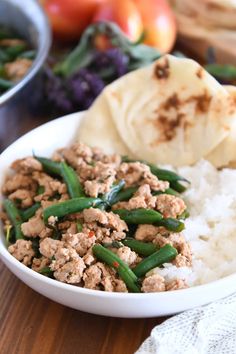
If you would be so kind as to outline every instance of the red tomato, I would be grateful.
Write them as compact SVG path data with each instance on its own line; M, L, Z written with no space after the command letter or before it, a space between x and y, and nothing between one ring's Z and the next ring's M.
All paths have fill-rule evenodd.
M134 0L137 7L141 15L143 23L145 36L144 43L158 48L162 52L169 52L172 48L174 44L176 37L176 25L175 18L169 5L166 0Z
M137 8L133 1L134 0L108 0L108 1L101 3L97 10L93 19L94 22L101 21L110 21L114 22L119 25L119 26L123 31L129 38L130 40L134 41L138 40L142 33L143 29L141 17Z
M59 38L71 40L79 38L83 31L89 24L99 4L105 0L41 0L42 4L48 16L52 26L53 32Z

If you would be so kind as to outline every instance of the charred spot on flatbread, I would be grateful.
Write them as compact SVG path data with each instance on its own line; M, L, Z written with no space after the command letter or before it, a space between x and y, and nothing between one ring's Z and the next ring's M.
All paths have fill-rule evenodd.
M202 94L198 95L194 95L190 97L186 100L186 103L190 102L194 102L196 106L196 112L204 113L208 112L209 108L212 98L212 97L205 89L204 92Z
M204 72L203 68L201 67L200 66L196 72L196 76L200 79L202 79Z
M149 145L152 146L157 145L157 144L170 141L176 136L177 130L179 127L184 125L185 115L185 114L180 112L176 112L176 114L174 118L170 118L169 116L165 115L159 115L157 119L153 121L152 122L157 130L158 128L159 135L158 139L156 139Z
M169 77L170 73L170 69L169 62L167 58L162 62L164 63L159 62L155 65L154 70L154 74L156 78L161 79L167 79Z

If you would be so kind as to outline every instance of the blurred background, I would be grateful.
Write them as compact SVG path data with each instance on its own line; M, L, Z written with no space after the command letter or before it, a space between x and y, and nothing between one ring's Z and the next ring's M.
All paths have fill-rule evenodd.
M221 83L236 84L236 68L235 64L236 50L236 2L232 0L110 0L0 0L0 152L19 136L31 129L47 121L66 114L88 109L105 86L125 74L150 63L166 53L170 53L174 55L191 57L199 62Z

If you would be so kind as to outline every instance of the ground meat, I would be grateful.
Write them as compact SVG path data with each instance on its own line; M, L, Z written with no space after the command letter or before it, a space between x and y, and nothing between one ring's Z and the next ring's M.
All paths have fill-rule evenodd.
M41 254L47 258L49 258L51 259L55 254L58 249L58 248L63 247L63 242L59 241L60 240L55 240L51 238L44 238L40 243L39 250Z
M51 261L47 258L43 256L39 258L33 258L32 267L31 267L34 271L39 272L44 268L49 266Z
M114 278L115 280L114 276L109 275L105 275L107 276L104 276L101 282L102 287L103 285L104 290L110 292L114 292Z
M1 220L5 223L3 224L9 223L10 223L10 222L6 213L7 212L1 211L0 212L0 220Z
M99 209L93 208L89 208L91 209L84 209L83 212L84 220L89 223L94 221L98 222L103 225L104 225L108 228L111 228L119 232L128 231L128 227L124 221L120 219L119 215L115 214L112 212L106 212Z
M10 47L15 46L25 46L25 41L20 39L10 39L6 38L8 39L1 39L0 42L0 46Z
M187 257L180 254L179 253L173 261L172 260L173 265L175 265L177 267L190 267L192 263L190 258L187 258Z
M15 82L19 81L27 72L30 68L32 64L32 61L28 59L24 58L19 58L15 60L16 61L6 63L4 66L4 70L6 74L7 78Z
M73 234L77 233L77 227L76 222L67 220L59 223L58 224L58 230L62 231L64 233Z
M155 208L156 201L156 197L154 196L152 196L150 186L147 184L143 184L143 185L139 187L139 188L132 198L129 201L130 207L131 209L142 208L140 207L147 208Z
M139 208L143 208L147 209L147 208L151 209L155 209L156 203L156 196L151 195L151 190L149 185L147 184L143 184L145 185L140 186L136 193L134 195L130 200L126 202L126 201L116 203L112 208L113 210L118 209L125 209L130 210Z
M94 289L98 289L98 285L99 285L102 279L102 270L98 265L97 263L87 268L89 269L85 270L83 277L84 282L84 286L85 288Z
M105 227L99 226L101 225L96 222L92 222L88 223L84 223L83 225L82 232L86 234L87 234L92 231L95 233L96 239L99 242L103 241L105 237L110 237L111 231L111 230Z
M91 222L89 223L84 223L82 232L86 234L88 234L92 232L90 231L94 231L96 238L97 242L101 242L110 243L113 241L117 240L119 241L124 238L126 237L126 236L125 232L121 231L112 230L109 226L109 229L107 226L103 227L98 223L96 222Z
M75 284L80 283L82 278L83 272L86 266L81 258L77 258L65 263L62 267L58 268L53 274L55 278L56 279L62 282L73 284Z
M138 256L137 254L128 247L126 246L119 248L116 253L117 253L118 257L130 266L131 265L135 264L137 260Z
M20 204L21 209L22 208L26 208L32 206L33 202L34 204L34 199L33 199L35 194L34 192L26 189L17 189L16 191L10 194L9 194L8 198L11 200L15 201Z
M114 291L117 292L126 292L127 294L128 290L127 288L126 285L123 280L119 279L115 279L115 287Z
M41 206L43 210L48 207L56 203L54 202L56 201L48 200L42 200L41 202Z
M57 249L54 255L52 262L50 266L51 270L55 271L62 267L64 264L74 259L80 258L79 257L75 249L74 250L71 246L64 244L66 243L61 242L60 246Z
M159 229L160 228L153 225L147 224L142 224L144 225L139 225L135 233L135 239L136 239L140 241L151 241L155 238L158 233Z
M42 165L38 160L33 157L30 157L32 156L17 160L12 163L11 168L15 170L17 172L19 172L23 174L30 174L35 171L41 171L43 170Z
M40 232L39 236L41 240L42 239L43 239L47 237L52 237L54 232L54 230L50 228L46 227Z
M159 247L162 247L166 245L167 244L174 246L173 245L173 244L169 238L161 235L162 234L158 234L154 237L156 238L153 238L152 242Z
M84 282L84 286L85 288L94 289L100 289L102 288L106 291L113 292L117 291L118 292L127 292L127 290L126 286L122 280L116 278L114 270L112 269L100 262L96 262L98 263L92 265L88 268L85 271L83 277Z
M96 260L93 254L92 249L91 247L83 257L83 260L85 264L89 266L95 263Z
M21 174L18 173L10 177L8 177L3 186L2 190L4 194L8 194L18 190L19 189L29 189L33 191L36 191L37 187L37 183L34 181L33 180L31 176L28 176Z
M76 234L66 234L62 236L62 240L64 241L76 250L76 251L80 256L84 256L87 252L90 247L96 242L96 237L94 232L89 231L85 233L81 232Z
M22 262L38 272L47 266L53 272L55 279L67 283L79 285L91 289L97 289L112 292L128 292L127 287L115 268L98 261L93 253L93 245L97 243L106 243L110 244L114 241L120 241L126 237L128 226L117 214L94 208L90 208L76 213L70 214L59 220L54 216L48 217L48 222L53 226L57 225L61 240L52 239L54 230L44 225L42 214L45 208L69 198L67 187L61 178L54 178L44 172L41 164L33 157L27 157L16 161L11 165L16 174L8 178L3 187L3 192L18 205L25 208L37 201L42 205L35 215L26 222L22 223L21 228L25 237L40 238L39 245L40 256L34 258L35 254L30 240L19 240L13 245L9 247L9 252ZM96 197L109 192L113 184L123 179L125 183L125 188L132 186L138 187L132 198L127 201L117 203L114 208L124 208L129 210L141 208L161 211L164 217L177 217L185 210L186 206L180 198L164 194L153 196L153 191L165 191L169 186L168 182L159 180L151 171L150 167L140 162L123 163L120 155L107 155L97 148L91 148L81 143L75 143L70 148L58 150L53 157L54 161L67 161L75 170L87 196ZM147 224L149 225L138 225L135 235L136 240L151 241L159 247L169 244L177 249L178 255L172 263L178 267L190 266L192 258L190 247L181 234L173 233L164 228ZM185 281L179 279L165 284L165 279L158 274L152 274L144 279L142 285L142 292L157 292L182 288L186 287ZM137 254L128 247L123 246L119 248L110 248L120 259L132 268L142 260ZM6 214L1 215L5 229L11 224Z
M26 222L22 223L21 227L22 233L23 231L24 236L29 237L35 237L40 236L44 229L45 231L46 227L42 218L42 215L41 210L38 210L35 216L31 218Z
M77 144L73 144L70 148L66 148L59 150L59 152L68 163L77 170L83 163L91 163L93 154L91 148L86 145L82 143L75 143Z
M92 178L92 180L86 180L84 183L84 186L86 194L92 197L97 197L99 193L100 194L103 194L109 192L111 187L115 181L116 171L113 165L111 164L105 164L99 161L95 165L91 170L90 168L90 179Z
M18 239L15 244L9 246L8 249L8 250L14 257L25 265L28 266L30 265L33 257L34 257L35 253L32 247L32 242L21 239Z
M166 291L176 290L180 289L184 289L188 287L188 285L186 284L184 280L180 279L175 279L170 282L166 284Z
M54 179L45 173L43 172L34 172L33 174L33 178L40 186L44 187L44 192L36 197L34 201L41 201L41 199L46 199L53 196L58 193L60 195L66 194L67 192L67 188L65 184L55 179Z
M171 233L169 237L168 238L173 246L174 247L176 248L179 253L172 263L178 267L187 266L187 267L191 266L192 262L192 256L191 249L189 245L186 241L184 237L181 233Z
M156 208L164 217L165 218L176 218L183 213L186 208L186 206L184 202L181 198L171 195L166 194L162 194L157 196L156 203Z
M150 168L150 167L142 163L138 162L133 162L129 163L122 163L119 167L117 174L117 178L120 179L124 179L126 183L126 187L147 184L149 184L150 188L155 191L164 191L169 187L169 183L168 182L159 180L156 176L151 173Z
M107 155L103 154L100 159L98 159L94 150L94 155L93 159L95 160L99 160L104 163L112 165L114 168L118 168L121 163L122 160L120 155L116 154L111 155Z
M145 278L143 281L141 290L146 293L153 292L160 292L165 291L165 281L163 277L158 274L154 274Z
M187 266L187 267L191 266L192 262L192 257L191 250L189 245L186 241L184 237L181 233L171 233L167 236L162 236L161 234L157 234L155 238L153 239L153 243L157 245L158 247L162 247L168 244L176 248L179 254L176 257L172 262L172 263L178 267L183 267Z

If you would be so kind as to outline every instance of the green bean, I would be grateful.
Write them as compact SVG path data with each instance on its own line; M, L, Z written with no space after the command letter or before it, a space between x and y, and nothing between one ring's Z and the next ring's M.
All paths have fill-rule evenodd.
M4 28L0 28L0 40L7 39L13 38L12 37L12 33L11 32Z
M129 187L125 189L120 191L115 197L113 200L113 204L114 204L120 201L126 201L130 199L138 189L140 187Z
M170 262L172 260L176 257L178 253L176 249L167 243L166 245L161 248L157 251L146 258L139 263L133 270L137 277L141 277L145 275L147 272L156 267L160 266L164 263Z
M185 227L184 223L176 219L172 218L163 218L163 219L155 223L155 225L160 226L162 226L166 228L167 230L175 232L181 232Z
M170 182L183 181L184 181L188 183L190 182L185 178L179 175L172 171L164 169L161 169L154 165L155 164L148 163L147 164L150 168L151 172L158 177L158 179Z
M34 237L30 238L30 239L32 243L32 247L35 253L35 257L38 258L42 257L41 256L39 249L39 244L40 238L38 237Z
M92 249L93 252L96 257L100 260L104 262L111 267L115 269L118 273L120 277L125 283L126 284L128 289L133 292L140 292L139 285L138 287L137 282L138 280L136 276L126 263L121 260L117 255L108 249L99 244L95 244Z
M178 216L178 219L183 220L187 219L190 215L189 211L186 209L182 214Z
M179 193L175 191L175 190L171 188L167 188L166 190L162 192L163 191L156 191L152 192L152 195L157 196L155 195L166 194L177 196L179 196Z
M64 162L61 162L60 167L61 165L61 175L63 179L67 186L68 192L71 198L76 198L85 197L85 194L83 190L82 186L80 182L77 174L73 168L69 166Z
M21 230L22 219L20 213L20 212L18 209L12 201L8 199L6 199L3 201L3 205L6 212L14 228L15 232L16 240L25 238L24 237L23 234Z
M48 218L51 216L59 217L63 217L69 214L75 213L91 207L97 207L101 202L102 204L102 200L98 198L85 198L81 197L83 198L75 198L61 202L52 205L44 209L43 214L44 222L47 223Z
M51 277L53 276L53 271L49 268L51 267L45 267L41 269L40 268L39 273L46 276Z
M30 60L34 60L36 56L36 51L34 50L28 50L26 51L25 51L21 54L18 56L21 58L25 58Z
M136 162L138 161L145 164L149 166L152 173L157 176L160 180L172 182L177 181L184 181L188 183L190 182L188 180L172 171L164 169L161 169L159 168L155 165L146 161L140 160L136 160L130 159L126 156L122 156L122 161L127 162Z
M139 255L148 256L157 251L158 247L151 242L145 242L139 241L133 238L126 238L122 240L122 243L126 246L127 246L132 250L138 253Z
M0 76L1 78L5 78L5 74L6 76L5 71L4 65L1 65L0 63Z
M104 243L103 242L103 246L107 248L116 248L118 249L124 246L123 243L122 243L119 241L114 241L107 243L108 242Z
M21 211L20 214L23 221L23 222L27 221L32 217L35 215L36 211L40 208L41 204L40 202L37 202L30 207L26 209Z
M40 195L44 193L45 189L45 187L41 185L40 184L37 190L37 195Z
M107 204L102 201L97 207L99 209L103 211L105 211L107 208Z
M171 188L178 192L179 193L183 193L187 188L177 181L172 181L174 182L170 182L170 184Z
M34 158L36 159L42 164L44 171L50 174L57 175L61 176L61 168L60 163L44 157L35 156L34 154Z
M103 195L102 200L109 205L113 205L119 192L122 190L125 184L125 182L124 180L120 180L117 184L114 184L111 188L111 190L107 193Z
M9 56L4 49L0 48L0 63L3 64L7 63L10 59Z
M8 56L10 61L15 60L17 57L18 56L25 51L26 47L26 44L24 43L20 44L19 44L12 46L6 47L4 50L5 52Z
M83 226L78 220L76 223L77 232L79 232L77 233L82 232Z
M12 225L7 225L6 228L6 238L7 244L10 244L11 243L12 229L13 229Z
M150 209L139 208L139 209L128 210L124 209L119 209L112 211L115 213L119 215L121 219L122 219L126 222L132 224L151 224L159 222L163 217L160 213L154 210Z
M7 90L14 86L13 82L10 82L12 81L6 79L0 78L0 91L1 89L3 90Z
M223 80L235 80L236 78L236 69L235 65L223 64L218 64L212 63L214 64L209 64L205 66L205 69L212 75Z

